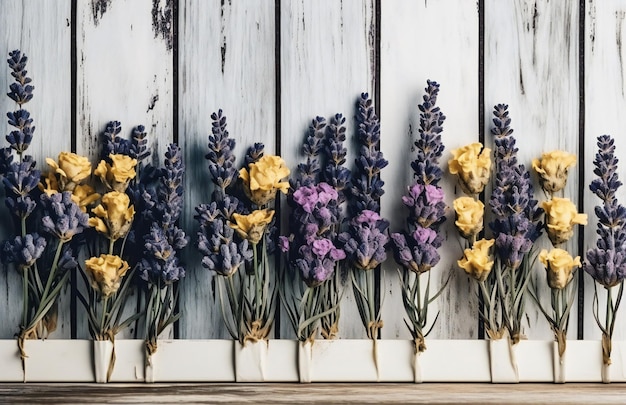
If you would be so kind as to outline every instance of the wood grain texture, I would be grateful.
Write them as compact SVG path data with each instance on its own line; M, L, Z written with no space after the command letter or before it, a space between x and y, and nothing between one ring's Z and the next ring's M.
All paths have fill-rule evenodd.
M595 246L597 238L596 230L597 218L592 209L602 201L589 191L589 184L598 177L593 173L593 161L598 150L597 137L608 133L615 139L616 155L619 159L618 176L623 183L626 178L626 116L624 112L626 108L626 66L624 62L626 57L626 1L608 2L585 0L585 81L584 85L585 97L585 176L581 185L584 189L584 207L589 216L589 224L585 230L585 250ZM585 298L584 339L600 339L601 333L593 317L592 302L594 294L594 280L585 273ZM626 314L623 307L618 312L614 335L614 339L626 339ZM604 323L604 311L606 300L606 290L598 284L600 319ZM626 191L623 186L617 191L617 199L622 205L626 204Z
M442 142L446 147L440 164L445 173L441 184L445 192L447 205L451 207L453 199L463 193L455 188L456 180L446 171L451 150L478 140L478 11L475 3L450 1L422 2L396 0L382 2L381 63L381 149L391 164L382 172L387 191L382 200L383 215L391 221L391 231L397 232L404 228L408 213L401 199L406 189L413 181L410 163L414 158L413 143L417 138L419 123L418 104L422 102L427 79L437 81L441 86L437 103L447 118L443 125ZM436 291L451 271L453 275L446 290L429 308L429 319L433 321L439 310L439 319L429 338L477 338L478 315L475 287L455 264L462 255L460 239L454 227L454 210L449 208L447 212L448 219L441 229L445 239L444 246L440 249L441 261L431 272L431 291ZM404 313L396 262L387 260L383 281L384 290L383 317L385 324L382 333L383 338L408 338L409 334L403 321Z
M28 74L33 80L34 90L32 100L23 107L31 113L36 130L27 154L33 155L39 169L46 170L45 157L56 157L60 151L70 150L71 104L70 44L71 2L67 0L44 2L32 0L2 2L0 16L0 86L2 97L0 97L0 109L3 118L0 127L2 135L2 147L8 146L3 137L11 131L6 120L6 112L17 110L16 104L5 95L12 80L6 60L9 52L20 48L29 58L27 66ZM0 339L12 338L17 331L20 324L22 295L21 288L21 278L11 266L0 273ZM70 338L69 293L63 293L60 299L59 308L58 330L51 337ZM0 241L14 235L4 203L3 202L0 209Z
M578 148L578 6L575 2L557 3L546 0L520 0L509 2L485 0L485 131L487 143L493 144L491 134L493 105L501 103L508 104L518 148L518 161L532 171L531 162L533 158L539 158L544 151L563 150L579 156L578 165L585 161ZM528 296L526 308L527 322L524 322L523 332L531 339L551 339L552 333L542 314ZM535 268L535 279L546 307L550 308L550 292L546 282L545 271L540 263ZM576 169L572 169L564 195L576 203L580 184L576 179ZM573 310L567 336L575 339L577 312ZM535 189L535 196L540 202L546 199L538 184L536 173L531 173ZM573 254L578 256L576 245L577 236L573 236L564 248ZM546 235L537 241L537 249L552 247Z
M201 203L210 202L212 187L205 158L211 128L210 114L222 108L227 119L229 135L236 140L237 165L241 165L247 148L257 142L264 142L267 154L275 153L275 46L274 2L197 1L187 0L180 3L179 16L179 95L179 137L187 165L185 189L185 207L183 213L182 223L195 244L198 226L193 217L195 213L194 207ZM181 286L181 309L184 315L180 322L180 338L229 338L216 299L212 274L200 264L201 258L194 246L189 246L186 257L187 275Z
M302 161L301 149L311 120L317 116L329 118L337 113L342 113L346 119L348 141L345 145L348 149L346 167L352 169L355 152L350 144L356 135L355 116L357 99L363 91L371 95L374 87L375 64L374 55L374 0L345 0L341 1L325 0L281 0L280 56L281 78L281 148L283 157L293 169ZM355 304L351 286L346 282L347 287L342 302L338 336L342 338L360 338L366 336ZM289 322L284 322L281 328L285 337L293 336Z
M120 121L122 125L120 136L130 140L132 129L138 125L145 125L149 146L152 151L152 163L156 165L162 164L163 156L168 144L173 141L173 66L171 42L162 28L171 7L172 1L126 0L96 1L77 1L77 45L77 81L76 85L77 109L77 153L89 157L95 166L99 160L101 149L101 134L109 121ZM79 305L77 317L79 321L77 337L84 338L88 336L85 317L81 316L83 308ZM132 336L132 330L126 330L117 336ZM129 300L135 305L136 295ZM170 33L172 28L170 15Z
M505 402L510 405L547 403L564 405L611 404L623 404L624 389L622 384L454 384L343 384L126 384L3 384L0 388L1 399L9 403L49 404L51 399L63 403L184 403L237 404L257 404L261 403L288 404L298 403L315 404L340 403L345 404L462 404L470 405L499 404Z

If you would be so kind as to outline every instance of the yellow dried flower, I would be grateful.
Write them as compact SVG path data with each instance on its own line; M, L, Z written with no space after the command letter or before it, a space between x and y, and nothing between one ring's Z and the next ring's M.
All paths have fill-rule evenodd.
M587 225L587 214L577 213L576 205L567 198L561 198L555 197L551 200L542 202L542 207L545 211L547 232L548 236L552 243L556 246L570 239L573 234L573 228L574 224Z
M243 239L247 239L251 244L257 244L262 238L266 227L271 221L274 215L274 210L262 209L264 210L256 210L247 215L233 214L234 223L230 222L227 224L236 231Z
M134 206L130 205L130 200L127 194L116 191L112 191L105 194L102 198L101 204L94 208L91 212L97 216L89 218L89 225L96 228L96 230L107 235L109 239L114 241L126 235L130 229L135 211Z
M46 162L59 177L59 184L58 191L72 191L78 183L90 176L91 172L91 164L87 158L70 152L61 152L58 157L58 163L50 158L46 158Z
M100 194L96 193L94 188L86 184L84 185L79 185L74 188L71 198L80 208L83 212L87 212L87 206L92 203L96 201L101 197Z
M59 192L59 185L55 173L49 172L47 177L43 178L43 181L38 184L39 189L44 193L49 196L50 196Z
M94 172L109 189L115 191L124 192L127 188L130 182L136 175L135 168L137 164L137 160L126 155L120 154L110 154L109 157L112 161L111 165L104 160L101 160Z
M107 298L111 295L117 292L120 286L122 277L125 275L129 268L129 264L116 255L102 254L98 257L93 257L85 261L85 269L90 281L92 288L100 293L103 298Z
M572 257L567 251L557 248L549 252L545 249L542 250L539 255L539 259L546 268L548 285L553 289L562 289L573 279L573 269L581 266L580 256Z
M474 243L473 247L470 249L465 249L463 259L456 261L459 267L465 270L466 273L473 278L481 282L486 280L493 266L494 262L491 258L489 251L496 241L493 239L483 239Z
M454 200L453 204L456 215L456 219L455 224L462 237L469 239L478 234L483 228L484 205L482 202L471 197L464 196Z
M263 156L257 162L249 164L249 172L245 167L240 170L239 175L243 182L244 186L244 191L250 200L259 206L265 205L274 199L277 191L279 190L285 194L287 194L289 187L289 183L280 181L290 175L290 170L286 167L283 159L278 156Z
M539 181L542 187L546 192L553 193L562 190L566 184L569 168L574 166L576 162L576 156L567 152L558 150L546 153L543 153L541 159L533 159L532 166L539 176Z
M463 191L471 195L476 195L483 191L485 186L489 181L491 166L490 154L492 149L482 147L484 146L480 143L473 143L451 151L453 157L448 163L450 173L454 175L458 175L460 185Z

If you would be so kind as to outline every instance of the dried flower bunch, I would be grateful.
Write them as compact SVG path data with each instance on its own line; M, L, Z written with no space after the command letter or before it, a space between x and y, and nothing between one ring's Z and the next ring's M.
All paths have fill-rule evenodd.
M532 166L539 178L539 182L546 195L549 199L540 203L545 213L545 227L546 233L553 247L551 250L543 249L539 252L539 260L546 269L547 283L551 290L551 311L544 309L539 297L538 285L530 289L530 294L544 315L554 333L558 347L559 355L562 359L566 348L566 339L570 312L573 305L577 290L577 284L574 277L575 270L581 266L580 256L573 257L562 247L573 235L574 224L587 225L587 214L578 214L575 204L567 198L558 197L554 195L563 191L566 185L568 170L576 164L576 156L567 152L558 150L547 153L543 153L541 159L533 159Z
M281 236L280 249L286 254L287 268L283 269L280 280L282 303L300 341L313 341L319 331L325 339L335 338L338 331L341 295L341 271L346 252L341 248L339 239L340 227L343 220L343 208L350 179L350 171L344 167L347 150L344 146L346 139L345 117L337 113L327 124L325 117L317 117L312 120L303 148L306 162L298 165L294 178L291 182L292 189L288 201L292 208L290 215L290 237Z
M80 183L91 174L91 167L86 159L71 153L61 153L58 164L54 163L48 179L59 186L52 192L40 180L41 174L33 157L25 153L33 138L35 128L29 112L22 107L32 99L34 88L26 70L27 56L16 50L9 53L8 63L15 82L11 84L8 95L17 105L17 110L7 114L9 125L16 128L5 137L10 146L0 149L0 174L5 190L5 201L16 229L16 236L2 243L2 259L4 263L12 263L22 276L23 284L23 306L18 343L23 366L26 355L24 351L24 339L45 338L56 329L57 317L57 300L72 271L77 265L76 255L78 246L76 237L88 226L88 217L78 205L78 199L73 193L80 194Z
M494 137L495 179L489 203L494 219L489 225L494 239L475 240L482 228L483 216L482 212L483 206L478 200L472 202L463 197L455 201L456 225L461 235L468 240L469 245L458 265L473 279L477 281L485 304L480 314L488 336L492 339L508 338L512 345L521 339L521 324L524 311L526 293L531 277L535 256L532 252L534 243L540 235L542 226L540 219L543 212L534 198L530 174L517 160L517 151L507 105L499 104L494 107L493 127L491 132ZM474 196L482 191L487 183L491 164L488 160L490 150L477 143L453 152L453 158L449 163L450 172L458 175L462 189ZM495 251L495 257L491 255L492 246Z
M437 250L442 244L443 238L439 233L439 227L445 220L446 207L443 190L438 184L442 177L443 172L438 164L444 149L441 139L445 117L436 104L440 84L428 80L423 99L423 103L418 106L420 113L419 135L415 145L417 155L411 166L414 172L415 183L408 188L406 195L402 197L402 201L409 210L407 221L408 230L391 234L396 262L402 266L401 274L403 303L409 319L406 323L415 343L415 353L426 351L425 339L437 320L437 315L432 322L430 328L426 329L429 322L428 307L440 294L447 284L447 280L436 294L430 295L430 270L441 260ZM427 283L425 291L421 289L421 276L427 273Z
M346 263L352 268L351 275L355 299L361 320L370 339L377 339L380 329L383 325L379 306L376 302L375 280L380 264L386 260L386 246L389 240L388 232L389 222L381 217L379 200L384 193L383 187L384 183L381 179L381 170L389 164L380 150L380 124L375 112L373 103L367 93L363 93L357 103L357 139L359 153L355 160L355 167L352 171L352 177L348 205L350 215L347 230L339 235L339 240L347 256Z
M593 305L593 314L602 334L603 364L603 381L608 382L608 372L607 368L611 363L612 337L616 321L616 316L621 302L626 274L626 208L617 201L616 193L622 182L618 179L617 168L618 160L615 156L615 147L613 138L608 135L603 135L597 138L598 152L593 162L595 167L594 172L598 177L589 186L590 190L600 198L602 204L595 207L595 212L598 219L597 226L598 239L595 247L588 250L583 268L596 281ZM602 285L606 291L606 307L604 321L601 321L597 284ZM616 294L613 287L618 287Z
M217 273L221 309L229 334L243 344L267 339L271 330L276 306L276 276L271 270L269 258L275 248L274 233L275 212L273 206L279 191L286 194L289 184L283 180L291 173L280 156L265 156L263 144L258 143L248 149L245 167L237 172L233 151L235 143L226 130L226 118L221 111L212 114L212 133L209 137L209 151L207 155L211 177L215 186L211 203L196 206L196 218L200 224L198 236L198 248L203 255L202 266ZM241 189L236 188L237 178L241 178ZM228 304L223 301L227 296Z

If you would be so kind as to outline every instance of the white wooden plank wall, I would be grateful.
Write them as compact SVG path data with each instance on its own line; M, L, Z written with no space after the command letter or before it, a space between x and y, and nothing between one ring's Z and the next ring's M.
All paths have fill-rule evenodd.
M443 181L449 206L460 193L446 167L452 149L484 138L490 144L491 110L495 103L509 103L521 162L527 165L544 151L562 149L578 154L585 178L578 178L578 167L572 170L565 195L577 202L582 189L590 224L584 231L584 249L595 244L595 197L588 191L597 136L608 132L616 138L618 156L626 156L624 77L626 1L598 1L556 2L547 0L481 1L449 0L321 0L274 1L176 0L80 0L76 1L2 0L0 16L0 88L6 94L10 77L4 61L11 49L21 48L29 57L28 71L35 84L34 100L26 105L38 126L30 151L42 167L44 158L72 148L96 161L100 149L99 136L108 120L121 120L125 137L135 125L144 124L159 162L168 143L177 140L184 149L187 168L185 204L182 225L194 242L197 230L193 207L210 199L210 180L204 156L211 127L210 113L222 108L228 119L228 131L236 140L238 161L253 142L263 141L268 153L279 152L293 169L301 159L300 148L311 119L318 115L329 117L339 111L347 117L348 136L354 136L355 100L364 90L380 101L382 149L390 164L383 172L386 193L381 208L395 232L403 226L406 213L400 199L411 180L412 142L417 134L420 104L427 78L441 83L438 103L445 115L443 138L446 148L441 164L447 171ZM462 252L449 210L447 224L442 228L447 238L441 262L433 272L433 280L438 286L450 270L454 273L449 287L432 309L441 316L430 338L475 338L479 335L475 287L455 265ZM213 296L212 275L200 265L200 256L191 245L184 254L188 277L181 285L180 338L228 338ZM407 338L395 262L388 260L382 274L384 338ZM21 296L17 274L12 270L0 274L0 338L12 338L19 322ZM359 338L365 336L350 294L343 304L340 338ZM585 338L600 338L591 313L592 281L585 274L583 327ZM525 331L530 338L551 338L551 332L531 302ZM69 294L64 294L57 338L70 337ZM81 307L77 308L77 338L88 335ZM16 108L7 97L0 97L0 110L5 112ZM576 338L579 314L575 311L568 336ZM0 237L8 237L5 211L0 217ZM293 337L286 321L278 325L282 337ZM567 249L579 254L575 235ZM617 326L616 338L625 338L624 326ZM537 268L537 281L543 282L544 270ZM621 201L626 204L626 190L620 190ZM622 166L619 174L626 180L626 167ZM585 86L579 89L581 73ZM5 134L9 125L0 125Z
M352 169L355 153L349 146L356 135L355 117L357 100L362 92L367 92L373 97L375 67L374 42L374 2L370 0L345 0L341 1L327 0L283 0L280 5L281 19L281 60L281 101L281 127L282 155L293 168L302 160L301 149L311 120L317 116L325 117L328 121L335 113L341 113L346 119L348 156L345 166ZM347 338L365 338L366 334L360 320L352 289L348 278L341 307L339 327L339 336ZM295 336L286 316L281 326L287 336Z
M44 159L49 156L55 159L60 151L69 150L71 145L71 88L69 84L71 80L70 38L71 30L71 9L69 0L63 0L52 2L43 2L35 0L1 1L0 6L0 53L2 65L0 77L0 109L3 119L0 125L2 136L0 143L3 147L9 146L3 136L10 132L6 119L6 112L17 110L17 105L6 96L9 85L13 80L8 71L6 60L9 52L18 48L23 50L29 58L27 69L34 86L33 99L23 107L31 113L35 130L33 140L27 152L35 158L38 168L48 170ZM18 331L21 315L21 276L11 267L0 273L0 339L12 338ZM70 338L70 305L69 290L62 294L59 305L59 317L55 337ZM4 202L0 206L0 239L4 240L14 234Z
M589 191L588 184L597 177L593 172L593 161L597 152L597 137L604 134L611 134L615 140L616 152L620 158L618 176L622 182L626 182L626 116L624 112L626 108L625 84L626 70L626 47L626 1L614 1L608 2L585 0L585 34L584 41L585 63L585 108L584 123L585 143L584 148L586 157L584 186L585 196L585 211L591 213L594 206L599 204L600 200ZM600 339L601 334L592 315L591 309L594 291L591 277L585 274L585 313L583 326L585 339ZM585 231L585 251L596 244L596 215L590 215L589 225ZM626 339L626 315L622 307L618 313L614 334L615 339ZM600 318L604 323L604 314L606 289L598 287L599 298ZM626 190L623 185L618 191L617 198L622 205L626 204Z
M427 80L437 81L441 85L437 103L446 117L443 127L442 141L446 147L440 162L445 172L441 185L444 189L448 206L452 208L452 201L462 193L455 195L456 181L446 170L451 150L479 140L478 110L478 10L474 2L441 1L421 2L396 0L382 3L381 18L381 149L391 164L382 172L386 192L381 203L383 215L391 220L391 231L396 232L405 229L408 212L401 199L408 187L414 183L410 162L415 159L414 142L418 137L419 119L418 104L422 103ZM452 270L449 288L442 295L440 300L429 307L429 319L433 321L439 312L439 321L428 338L469 338L478 336L477 303L475 287L455 264L462 255L461 243L454 225L454 211L450 208L447 212L448 221L440 228L446 239L440 253L442 259L431 273L431 291L437 292ZM404 311L396 263L391 258L386 265L382 282L384 299L382 310L385 323L382 333L383 338L410 338L403 320Z
M90 157L96 165L101 155L102 142L100 136L109 121L120 121L122 126L120 136L130 140L133 127L145 125L153 164L162 163L167 145L173 141L173 63L172 40L167 33L173 33L172 16L167 20L168 10L172 5L171 1L153 2L149 0L117 0L113 1L78 1L76 9L76 47L77 51L76 82L77 111L76 118L76 153ZM80 302L77 309L77 338L89 338L86 318L82 314L84 310ZM120 333L120 337L134 337L133 326ZM132 303L127 312L132 313L137 301L137 293L128 300Z
M537 182L537 177L531 166L532 158L540 158L541 153L558 149L578 154L578 5L574 2L551 2L547 0L526 0L511 2L485 0L485 137L492 146L493 140L490 134L493 106L499 103L508 103L518 150L518 161L531 170L535 188L535 196L540 202L546 199ZM526 307L527 319L523 331L529 338L548 339L553 335L543 315L529 297ZM546 283L545 271L540 264L535 270L537 284L541 289L545 308L550 308L550 291ZM563 194L574 202L578 201L578 187L583 185L576 181L578 166L570 171L569 182ZM566 251L577 252L577 235L566 244ZM551 245L545 234L536 242L542 247L550 249ZM568 337L576 338L576 322L568 330ZM571 316L576 319L576 307Z
M208 150L208 136L211 132L211 114L221 109L227 118L227 129L236 142L237 166L241 165L247 148L257 142L264 142L267 154L275 153L276 124L275 119L275 18L273 2L207 1L186 0L180 2L179 17L179 89L180 95L179 112L179 140L185 154L187 169L186 174L185 209L183 213L183 225L195 243L198 226L193 217L197 204L210 202L212 188L205 156ZM216 289L211 272L200 265L201 256L192 248L188 248L186 253L187 271L186 280L181 286L181 309L185 314L180 323L180 338L229 338L216 299Z

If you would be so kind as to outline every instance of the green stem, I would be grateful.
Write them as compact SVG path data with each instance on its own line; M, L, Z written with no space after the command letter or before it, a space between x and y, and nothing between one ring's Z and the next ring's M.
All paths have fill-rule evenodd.
M107 311L108 301L109 297L105 297L103 300L100 327L99 333L101 340L105 340L104 335L105 337L105 328L107 315Z
M369 310L369 322L376 322L377 318L374 303L374 277L373 270L365 270L366 275L367 287L367 298ZM376 339L376 336L370 336L371 339Z
M40 303L46 300L47 296L56 272L58 265L58 263L64 242L59 240L49 275L42 295Z
M609 338L612 334L610 330L610 326L612 322L612 287L608 287L607 289L606 287L607 292L606 305L606 313L605 317L606 321L605 326L606 329L609 333Z
M22 271L22 276L23 298L23 305L22 322L22 326L25 327L28 323L29 296L28 291L28 273L31 269L28 267Z
M261 284L259 271L258 254L257 247L258 249L258 244L253 244L253 252L254 258L253 256L254 266L254 286L255 292L254 303L255 309L254 307L255 319L253 320L260 320L260 309Z

